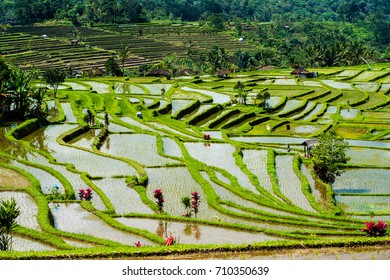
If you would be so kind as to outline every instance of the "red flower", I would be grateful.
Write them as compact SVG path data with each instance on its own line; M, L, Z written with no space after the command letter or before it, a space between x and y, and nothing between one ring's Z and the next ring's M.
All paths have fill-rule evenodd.
M196 191L191 194L192 196L192 208L195 214L195 218L196 218L198 211L199 204L200 202L200 197L199 195Z
M366 228L362 229L363 232L366 232L367 235L373 237L386 235L387 231L387 223L383 221L378 221L377 225L373 222L365 222Z
M161 189L156 189L154 192L154 197L156 200L156 202L160 212L163 212L163 208L164 200L163 194Z
M175 240L173 236L172 235L170 236L166 239L165 244L166 246L170 246L174 244L175 242Z
M88 189L80 189L78 193L79 197L80 200L84 200L89 201L92 199L92 189L90 188L86 188Z

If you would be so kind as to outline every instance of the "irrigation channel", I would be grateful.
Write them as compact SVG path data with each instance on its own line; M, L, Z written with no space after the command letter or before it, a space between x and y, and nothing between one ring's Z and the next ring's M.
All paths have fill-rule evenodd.
M114 251L123 256L148 257L166 252L165 239L174 235L176 253L185 255L202 248L211 252L201 258L225 258L218 251L239 250L243 252L228 258L260 258L242 253L252 247L258 250L273 248L288 250L304 244L308 247L329 247L363 245L382 241L366 237L361 230L366 221L390 220L390 149L389 98L384 91L378 104L371 100L370 106L356 99L356 106L347 106L345 100L334 98L339 92L352 90L367 94L372 93L376 84L362 81L357 85L347 79L339 82L340 75L351 74L347 70L312 81L304 81L269 73L251 85L251 91L258 92L267 89L271 92L270 106L274 111L265 113L261 106L230 103L235 94L234 82L214 80L192 83L186 79L156 81L152 78L139 78L133 81L102 79L67 80L64 87L59 90L57 99L47 99L48 122L20 137L14 132L27 123L8 123L0 127L0 200L14 198L21 211L11 252L0 252L0 258L48 257L61 258L71 253L77 258L109 256ZM332 127L349 141L351 160L332 186L322 183L314 176L310 158L305 157L302 142L313 139ZM181 202L183 197L190 197L195 191L201 198L195 213ZM92 201L80 201L79 190L92 188ZM158 209L154 195L157 189L161 190L164 198L163 211ZM86 125L84 117L87 108L95 114L94 125ZM304 258L287 250L285 258ZM234 79L257 80L251 76L238 76ZM109 117L109 125L104 127L106 111ZM388 258L387 254L377 254L375 258ZM290 91L288 98L283 94Z

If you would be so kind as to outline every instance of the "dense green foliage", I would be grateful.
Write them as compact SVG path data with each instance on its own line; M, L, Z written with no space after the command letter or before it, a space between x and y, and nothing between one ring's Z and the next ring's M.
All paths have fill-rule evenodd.
M53 68L51 69L46 69L44 73L43 77L47 84L51 85L53 87L54 91L54 97L56 97L57 90L60 84L64 82L66 77L66 73L60 69L58 68Z
M1 80L0 87L0 120L18 119L21 120L28 118L37 118L42 119L44 116L44 109L43 102L46 95L46 89L34 87L31 83L37 76L38 72L34 69L28 70L23 70L8 64L4 58L0 56L0 76Z
M258 21L285 20L299 20L306 18L322 21L331 20L343 20L351 22L360 20L380 10L387 16L390 12L389 3L384 0L356 0L294 1L290 0L286 1L266 0L268 1L250 0L241 1L211 0L194 1L182 0L163 0L159 1L147 0L105 0L93 1L87 0L55 1L37 0L33 1L19 0L7 0L1 2L0 9L3 18L13 18L26 23L51 19L69 17L76 19L79 17L83 19L98 22L136 22L147 19L180 19L188 21L194 21L216 15L220 15L226 20L231 20L237 17L247 20Z
M0 251L10 250L12 247L13 232L17 224L16 220L20 213L20 210L13 198L9 201L0 200Z
M321 179L328 183L332 183L335 181L335 177L339 174L343 166L347 163L350 158L347 156L346 152L348 148L348 143L333 130L329 130L329 131L323 134L318 138L319 144L312 148L311 153L313 158L314 168L315 171Z
M10 29L5 23L18 24L29 24L51 20L66 20L72 22L74 26L114 23L137 23L156 20L181 21L199 21L201 25L205 23L218 30L231 30L239 37L243 36L255 42L260 43L258 50L250 56L246 53L237 53L240 61L239 68L246 68L253 62L252 56L263 65L279 64L280 58L288 55L290 64L299 64L324 66L357 64L362 62L362 58L376 56L373 52L378 51L386 57L388 53L385 47L389 44L390 22L390 6L386 0L366 0L284 1L269 0L265 1L253 0L240 1L210 0L197 1L171 0L154 1L146 0L103 0L95 1L87 0L57 1L37 0L31 1L21 0L7 1L0 2L0 20L4 29ZM141 26L138 35L144 34Z

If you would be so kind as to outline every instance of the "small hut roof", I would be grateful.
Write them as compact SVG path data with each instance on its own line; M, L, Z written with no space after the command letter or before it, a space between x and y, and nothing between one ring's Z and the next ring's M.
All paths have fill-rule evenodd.
M290 73L293 75L300 74L310 74L311 72L307 70L302 67L298 67Z
M310 148L314 146L320 142L316 139L307 139L309 140L305 140L301 145L302 145L306 146Z
M152 69L148 75L149 76L170 76L170 72L168 70L164 69L153 69L153 71Z

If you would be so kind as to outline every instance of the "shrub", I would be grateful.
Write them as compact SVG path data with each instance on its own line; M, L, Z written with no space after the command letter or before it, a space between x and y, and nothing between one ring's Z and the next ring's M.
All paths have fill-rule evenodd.
M161 189L156 189L154 192L154 197L156 200L156 202L160 212L161 214L163 211L164 199L163 194Z
M0 203L0 251L4 251L12 249L13 236L12 232L17 225L16 220L20 213L20 209L17 206L15 201L13 198L9 201L5 201L1 200Z
M80 189L78 194L80 199L81 200L90 201L92 198L92 189L90 188L86 188L88 189Z
M196 191L191 194L192 196L192 208L195 214L195 219L197 216L200 200L200 197L198 193L198 191L197 193Z
M170 246L175 244L175 240L174 236L170 235L166 240L165 243L166 246Z
M381 236L385 236L387 233L387 223L383 221L379 221L375 224L374 222L365 222L366 228L362 229L363 232L366 232L367 236L374 237Z

